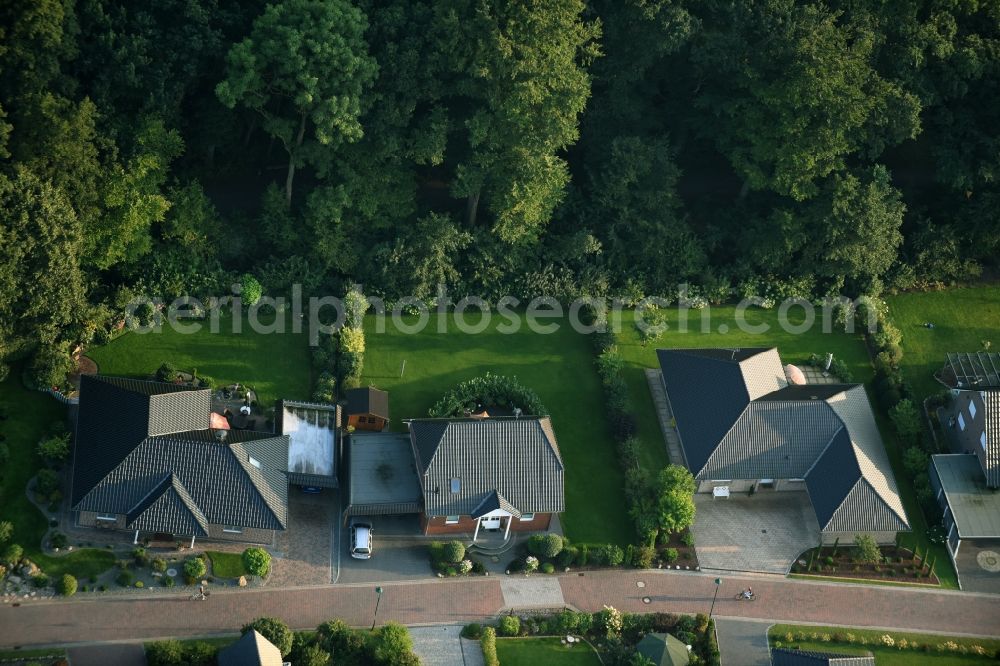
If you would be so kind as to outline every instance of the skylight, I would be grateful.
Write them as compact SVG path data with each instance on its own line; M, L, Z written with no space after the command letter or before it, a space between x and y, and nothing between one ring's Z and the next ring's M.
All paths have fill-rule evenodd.
M460 489L460 479L456 478L452 478L450 482L450 489L451 493L455 494L459 493Z

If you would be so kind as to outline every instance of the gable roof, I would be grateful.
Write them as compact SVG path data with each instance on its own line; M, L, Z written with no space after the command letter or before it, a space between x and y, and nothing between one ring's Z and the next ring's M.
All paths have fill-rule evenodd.
M281 530L287 522L287 481L283 471L287 463L288 437L256 432L208 429L210 398L208 390L178 390L172 385L98 377L82 381L73 480L73 509L126 515L129 528L183 534L206 535L210 524Z
M636 646L636 651L654 663L655 666L683 666L689 663L690 658L687 646L673 635L664 633L647 633Z
M664 382L688 465L698 480L729 479L804 479L821 528L825 531L899 531L908 529L908 522L864 386L847 384L789 385L784 382L782 365L775 349L759 350L658 350Z
M772 666L875 666L874 656L870 653L863 655L850 655L839 653L822 652L781 648L775 648L771 650Z
M371 387L363 387L349 390L345 393L346 401L345 411L347 415L370 414L389 420L388 392Z
M494 503L505 510L514 509L521 513L551 513L564 511L564 467L549 417L522 417L518 418L457 419L417 419L409 423L411 444L423 491L425 512L429 515L470 515L476 510ZM458 492L452 492L452 479L457 479Z
M718 444L743 412L750 401L787 385L775 348L750 348L746 349L658 349L657 353L665 386L676 423L681 436L684 453L691 471L700 470L706 463ZM777 374L770 366L777 361Z
M252 629L243 634L239 640L218 652L217 659L219 666L282 666L283 662L280 651L256 630Z

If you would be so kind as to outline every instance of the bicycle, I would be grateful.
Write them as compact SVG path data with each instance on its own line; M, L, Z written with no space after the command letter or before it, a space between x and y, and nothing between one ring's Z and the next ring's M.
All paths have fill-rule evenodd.
M748 596L741 592L736 595L735 599L738 601L754 601L758 598L756 593L752 593Z
M211 593L202 588L193 594L190 598L192 600L202 600L202 601L206 600Z

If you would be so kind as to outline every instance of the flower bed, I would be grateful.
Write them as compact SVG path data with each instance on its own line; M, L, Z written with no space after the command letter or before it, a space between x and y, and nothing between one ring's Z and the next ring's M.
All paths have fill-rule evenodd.
M940 581L934 572L936 562L934 557L928 558L897 546L884 546L880 548L882 559L879 563L858 561L857 550L853 547L836 547L826 546L808 550L801 555L792 566L791 573L795 574L842 578L865 579L933 585L939 585Z

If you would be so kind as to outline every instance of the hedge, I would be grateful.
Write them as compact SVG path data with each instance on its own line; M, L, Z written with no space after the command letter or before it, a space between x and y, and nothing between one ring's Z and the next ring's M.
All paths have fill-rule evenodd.
M548 412L535 392L525 387L511 377L488 374L463 382L449 392L430 408L428 415L436 418L459 417L464 416L480 408L499 407L512 410L518 408L524 416L547 416Z
M490 627L485 627L482 632L482 636L480 640L483 653L485 666L501 666L496 651L496 632L494 628Z

